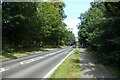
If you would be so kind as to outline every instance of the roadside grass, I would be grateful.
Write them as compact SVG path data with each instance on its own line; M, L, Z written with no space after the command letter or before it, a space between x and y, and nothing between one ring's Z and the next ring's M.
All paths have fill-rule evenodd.
M51 75L50 79L55 78L80 78L80 57L78 53L79 53L79 48L76 48L72 54L61 64L55 72Z
M0 55L0 59L10 59L8 58L16 59L16 58L28 55L33 54L38 54L35 52L40 51L47 51L54 50L54 48L30 48L32 49L21 50L17 51L5 52L3 51L2 55L1 53Z
M59 47L61 48L65 48L67 46L64 45L62 46Z
M41 48L42 51L45 51L54 50L54 48Z
M34 50L33 52L15 52L9 53L5 53L1 55L0 54L0 59L6 59L11 58L16 59L18 57L24 56L32 54L35 54Z

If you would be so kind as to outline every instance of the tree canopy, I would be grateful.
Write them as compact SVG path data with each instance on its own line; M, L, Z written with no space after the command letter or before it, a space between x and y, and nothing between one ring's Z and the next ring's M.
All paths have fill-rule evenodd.
M18 2L20 3L14 2L3 2L2 5L2 15L3 13L2 21L3 41L3 50L9 51L12 49L16 50L24 48L35 47L53 46L68 45L70 45L74 43L75 42L73 33L66 28L66 24L62 21L67 17L65 14L63 9L65 6L66 5L62 2L57 2L51 3L53 2Z
M104 63L109 64L112 62L114 65L120 64L120 33L120 24L119 26L120 20L120 2L92 2L90 7L89 10L84 13L81 14L79 18L82 21L80 22L78 27L79 29L79 41L82 47L87 47L91 50L95 52L98 57L102 60L104 60Z

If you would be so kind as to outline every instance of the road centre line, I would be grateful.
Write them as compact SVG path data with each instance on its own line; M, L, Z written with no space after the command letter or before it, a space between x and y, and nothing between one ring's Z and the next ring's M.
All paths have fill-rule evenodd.
M38 57L31 59L20 62L19 61L20 65L21 65L33 62L34 61L36 61L43 58L56 54L65 50L67 49L64 49L62 50L48 54L41 57Z

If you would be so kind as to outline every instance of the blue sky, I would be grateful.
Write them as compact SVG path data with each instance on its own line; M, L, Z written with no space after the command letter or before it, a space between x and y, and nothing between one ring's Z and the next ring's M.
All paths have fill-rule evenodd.
M67 16L67 18L63 21L67 24L68 28L73 28L73 30L72 30L76 37L79 36L77 34L78 30L76 26L76 24L77 26L80 21L78 18L79 17L81 13L83 13L89 9L90 7L90 2L92 1L87 1L83 0L83 3L82 0L81 1L79 0L66 0L64 1L66 5L64 9L65 13Z

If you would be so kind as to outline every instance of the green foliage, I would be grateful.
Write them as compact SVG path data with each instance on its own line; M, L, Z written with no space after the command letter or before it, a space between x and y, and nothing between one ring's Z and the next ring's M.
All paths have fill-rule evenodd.
M91 8L86 12L80 15L82 16L78 17L81 19L81 22L79 26L78 26L80 30L79 31L79 41L81 45L81 46L86 47L86 46L90 48L91 50L97 52L95 53L99 58L100 59L101 59L103 63L107 64L111 64L111 62L116 65L120 64L120 33L120 24L119 26L120 20L120 6L118 4L120 3L109 3L105 2L107 3L91 3Z
M2 5L2 12L3 16L2 23L3 29L2 27L3 35L3 51L9 51L23 49L27 48L32 47L56 46L72 44L75 42L73 33L70 32L66 27L65 23L63 23L63 21L66 17L66 16L63 9L65 6L66 5L62 2L58 2L54 3L50 2L27 2L29 3L23 2L18 3L14 2L3 2Z

